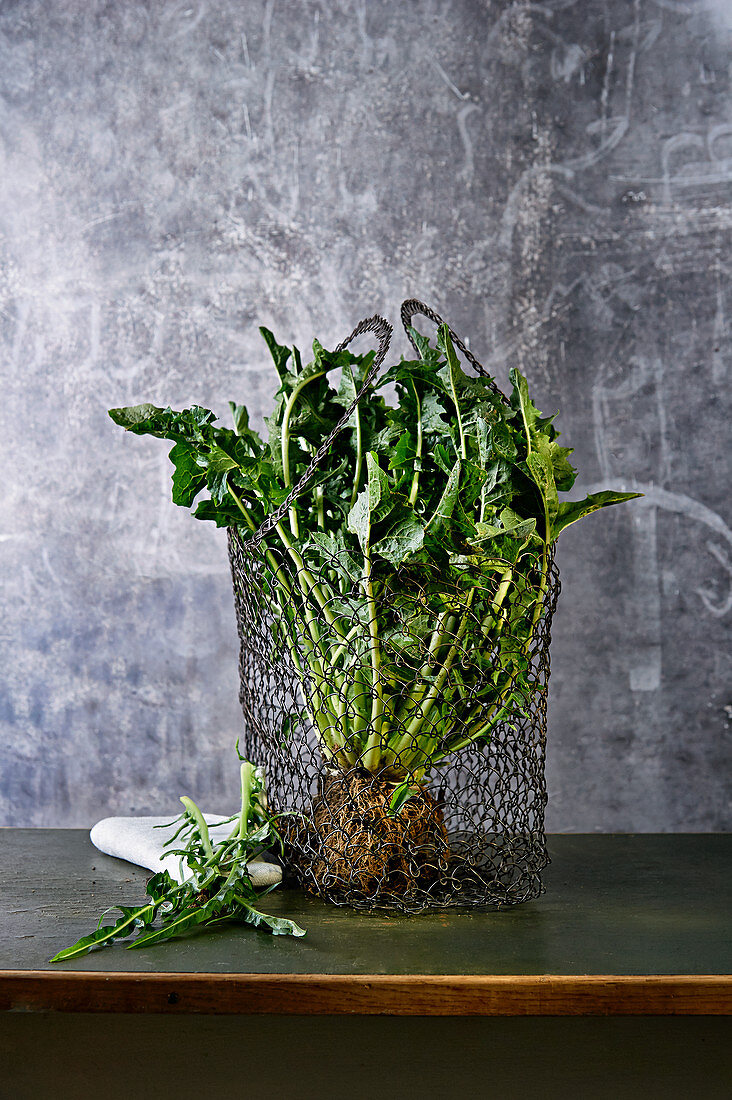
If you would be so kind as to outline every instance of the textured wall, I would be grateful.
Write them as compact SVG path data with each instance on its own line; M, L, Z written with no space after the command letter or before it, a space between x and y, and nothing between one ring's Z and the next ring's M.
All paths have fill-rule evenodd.
M541 408L560 411L565 439L575 446L582 488L642 486L645 501L595 516L563 536L559 556L565 586L554 634L549 760L549 828L564 830L702 830L728 827L732 549L729 444L729 287L732 163L729 75L732 4L659 0L550 0L541 4L303 0L119 3L26 0L0 4L0 339L2 343L3 501L0 523L2 614L0 822L81 826L102 814L167 808L186 790L213 808L233 800L236 768L231 745L241 726L237 699L236 636L223 538L169 503L167 448L158 441L126 437L106 417L107 407L146 400L224 408L232 396L266 412L273 381L255 326L265 322L284 340L336 342L362 316L379 309L395 320L400 299L416 294L436 306L504 382L512 362L529 375Z

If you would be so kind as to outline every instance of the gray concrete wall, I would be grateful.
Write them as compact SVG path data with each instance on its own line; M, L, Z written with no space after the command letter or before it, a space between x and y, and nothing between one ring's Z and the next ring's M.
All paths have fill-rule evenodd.
M120 3L25 0L0 5L0 333L2 365L2 642L0 822L83 826L104 813L166 810L185 791L212 809L232 803L237 780L232 744L240 730L234 618L223 536L170 504L166 445L125 436L106 417L106 408L145 400L178 406L195 401L223 412L232 396L266 412L273 382L255 327L267 323L284 340L336 342L361 317L378 310L395 320L402 297L422 296L449 319L503 382L512 363L528 374L544 411L561 409L560 426L575 449L582 488L642 486L645 501L595 516L563 535L559 554L564 590L554 632L549 742L549 827L556 830L707 830L728 827L732 581L729 418L732 137L729 76L732 5L727 1L557 0L531 5L455 0L408 2L309 0Z

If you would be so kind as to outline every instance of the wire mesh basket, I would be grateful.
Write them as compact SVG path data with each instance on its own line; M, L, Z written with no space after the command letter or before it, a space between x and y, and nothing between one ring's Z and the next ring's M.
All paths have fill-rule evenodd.
M416 913L430 908L514 905L537 896L542 891L541 872L548 862L544 835L546 714L551 620L561 585L553 559L524 546L521 557L485 567L464 560L452 580L433 562L403 564L385 575L367 560L365 569L333 538L292 546L283 531L283 520L293 501L333 463L332 439L350 423L385 358L392 330L382 318L370 318L355 329L338 351L364 332L374 332L380 345L362 385L288 497L252 537L238 527L229 527L229 550L240 644L240 690L247 757L266 771L269 802L276 811L296 811L281 820L288 877L307 890L335 904ZM439 315L412 299L402 306L402 320L416 350L411 320L418 313L441 325ZM452 339L478 374L488 375L453 332Z

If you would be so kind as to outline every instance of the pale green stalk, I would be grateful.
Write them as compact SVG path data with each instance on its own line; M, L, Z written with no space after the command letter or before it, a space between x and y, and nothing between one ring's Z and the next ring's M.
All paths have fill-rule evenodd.
M285 406L281 430L281 451L285 488L291 488L291 481L289 465L289 445L290 441L289 424L293 409L300 394L308 383L324 376L327 371L321 371L300 380L294 388ZM290 526L293 537L299 538L299 527L295 502L289 508Z
M203 815L198 807L191 799L186 796L181 796L180 801L196 823L205 853L208 860L212 859L214 855L207 824Z
M454 370L459 364L452 343L447 326L445 326L444 337L445 335L445 348L451 392L456 411L461 445L461 455L463 459L467 459L467 446L459 401L455 386Z
M423 441L423 430L420 398L414 380L410 378L417 406L417 440L415 460L415 466L409 498L409 503L412 507L416 501L418 492L420 468L422 455Z
M343 629L329 607L327 598L324 594L319 584L306 567L300 554L292 543L281 523L277 523L275 527L277 533L295 565L295 570L299 585L306 600L312 595L315 599L328 625L338 633L340 637L344 637Z
M400 739L394 752L399 753L400 749L407 748L413 744L420 732L422 726L429 715L437 698L441 692L468 626L469 616L475 590L471 589L466 601L466 607L454 641L443 663L441 670L426 696L419 704L417 708L417 713L407 727L405 733Z
M408 720L410 715L414 716L415 709L421 702L427 690L426 679L432 670L432 661L450 636L451 626L455 623L455 618L450 611L446 610L440 614L429 644L427 659L420 669L415 684L400 709L397 719L402 723ZM402 737L399 741L400 745L406 739Z
M251 803L251 796L254 783L255 773L254 765L247 761L242 761L240 767L241 808L239 818L238 837L243 840L248 836L248 826Z
M302 613L307 633L300 631L300 637L307 650L308 665L313 681L314 706L311 714L326 751L332 756L339 751L340 747L330 733L337 728L333 722L324 726L320 719L320 709L327 709L321 693L327 682L321 659L321 640L316 618L308 601L307 579L314 583L313 578L308 572L297 569L296 575L303 598L302 605ZM278 583L288 598L294 614L298 614L294 594L282 569L270 549L266 547L265 556ZM250 515L230 486L227 486L230 494L236 503L251 531L255 531L256 527ZM284 543L288 544L287 534L279 523L275 529ZM293 658L296 651L295 642L288 635L288 648ZM289 548L302 564L302 559L290 544ZM304 696L306 693L304 674L301 678ZM302 673L299 660L294 659L295 666ZM307 640L307 634L311 635L311 644Z
M365 568L364 575L364 583L369 613L370 655L372 675L372 684L373 698L370 723L370 732L362 758L362 766L369 771L374 771L379 763L381 738L381 719L383 712L383 686L381 682L381 654L376 605L373 588L370 550L368 543L364 549Z
M362 630L362 624L358 622L348 631L343 640L332 653L328 655L328 661L334 667L340 658L346 651L348 647L348 643Z
M358 487L360 482L363 460L362 429L359 404L354 411L356 426L356 461L353 488L349 507L353 507L358 494Z

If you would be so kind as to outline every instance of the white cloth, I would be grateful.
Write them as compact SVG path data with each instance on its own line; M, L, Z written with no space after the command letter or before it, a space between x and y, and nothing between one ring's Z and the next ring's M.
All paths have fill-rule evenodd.
M170 854L164 847L166 841L173 836L180 823L175 823L167 828L155 828L155 826L167 823L167 819L151 816L133 817L111 817L103 819L94 825L90 832L90 838L95 847L102 852L156 872L166 870L177 883L190 876L187 867L180 868L180 856ZM280 882L282 877L280 866L257 859L248 864L248 871L254 886L260 888ZM230 823L224 825L218 824L225 820L222 815L204 814L213 843L226 838L234 826Z

